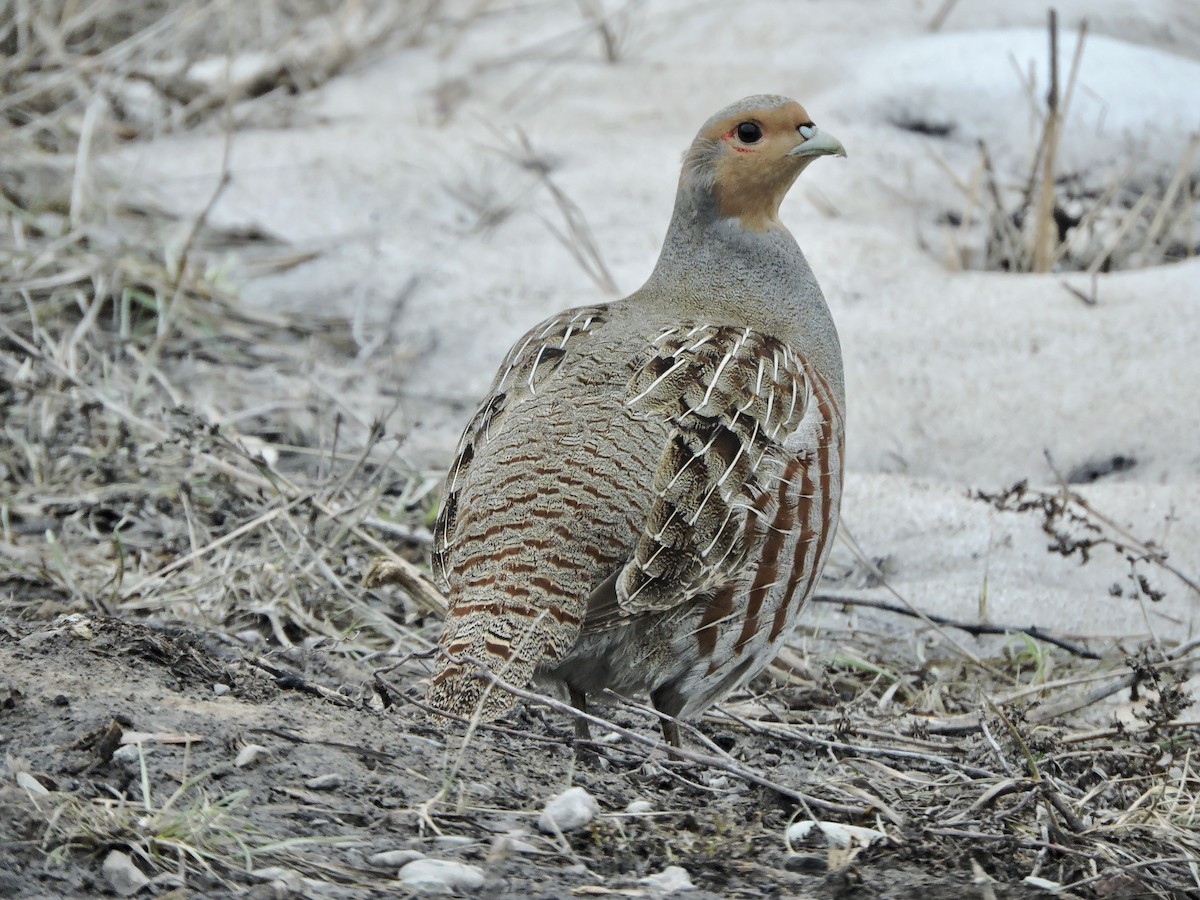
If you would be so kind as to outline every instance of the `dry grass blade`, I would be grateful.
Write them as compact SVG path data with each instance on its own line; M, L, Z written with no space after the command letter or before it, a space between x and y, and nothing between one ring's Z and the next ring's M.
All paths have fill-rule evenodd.
M527 135L519 129L515 143L493 129L493 133L502 141L503 153L512 163L533 174L551 196L562 218L564 230L546 218L546 225L589 278L605 293L613 296L619 291L581 210L561 189L550 176L550 167L535 151Z
M1013 60L1018 76L1042 127L1022 188L1013 185L1014 173L996 171L986 145L979 143L985 192L981 195L973 178L967 183L951 172L951 179L965 200L962 215L947 213L944 219L954 226L944 232L950 245L949 264L956 269L964 267L1013 272L1087 272L1094 282L1090 295L1068 285L1068 289L1092 306L1096 301L1095 279L1098 273L1167 263L1189 258L1200 252L1195 236L1198 225L1194 193L1198 182L1193 158L1198 139L1194 136L1182 150L1179 163L1154 176L1143 153L1122 164L1114 159L1107 170L1061 172L1060 148L1075 137L1070 109L1078 81L1088 31L1087 20L1081 22L1065 86L1060 87L1057 15L1049 11L1049 76L1044 98L1038 97L1032 73L1026 76ZM1136 172L1141 184L1132 184Z
M1050 71L1042 140L1042 167L1033 212L1031 268L1035 272L1045 272L1049 270L1049 263L1054 251L1054 239L1051 234L1055 229L1053 214L1055 203L1055 169L1062 121L1059 108L1058 41L1057 12L1053 8L1049 10L1049 59Z
M429 500L388 486L428 481L396 459L396 440L364 423L351 428L352 462L310 456L306 450L324 443L310 411L339 402L333 398L222 412L233 425L218 427L197 412L196 373L219 368L235 399L261 395L260 374L322 351L329 372L352 372L350 323L248 311L212 273L213 254L242 239L209 229L206 214L182 224L154 209L100 206L90 176L90 160L105 147L183 125L196 125L220 110L229 154L235 101L272 92L302 71L310 87L384 43L402 41L431 14L426 4L369 4L351 9L323 0L309 0L272 12L255 27L237 29L235 19L268 11L197 3L52 3L15 2L0 61L0 80L10 87L0 105L10 127L0 139L0 341L1 469L8 483L0 509L7 549L0 573L13 609L143 611L204 625L253 626L289 643L311 633L338 640L347 651L387 649L415 639L387 600L358 588L358 559L386 549L370 532L373 522L418 541ZM231 77L239 57L268 50L252 77ZM183 230L173 252L160 236L171 227ZM425 592L413 600L440 611L441 598ZM205 212L215 204L225 183L224 168ZM60 178L65 159L74 177ZM134 108L134 93L151 105Z

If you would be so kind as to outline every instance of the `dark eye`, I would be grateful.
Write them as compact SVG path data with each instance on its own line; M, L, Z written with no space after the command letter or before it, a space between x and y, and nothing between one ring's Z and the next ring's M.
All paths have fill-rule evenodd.
M757 142L761 139L763 135L761 127L757 124L753 122L743 122L737 126L736 132L740 141L747 144L752 144Z

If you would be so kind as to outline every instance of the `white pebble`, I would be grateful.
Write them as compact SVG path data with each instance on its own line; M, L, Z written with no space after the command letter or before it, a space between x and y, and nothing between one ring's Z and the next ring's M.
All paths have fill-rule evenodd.
M215 683L212 687L214 694L219 697L226 695L230 692L230 686L222 683Z
M450 894L456 892L477 890L483 885L485 878L483 871L477 867L452 861L432 859L420 859L406 864L399 872L400 881L406 886L420 893L433 894Z
M269 755L270 751L265 746L254 744L247 744L240 750L235 759L234 763L235 767L241 768L245 768L253 765L263 756Z
M415 860L426 858L422 852L410 849L398 849L376 853L369 857L370 864L382 868L394 868L398 869Z
M114 849L106 857L102 865L102 872L115 892L121 896L131 896L139 891L149 883L149 879L132 861L128 855Z
M341 775L333 773L328 773L308 779L305 783L309 789L318 791L333 790L342 786L344 780Z
M650 813L653 809L653 804L647 800L635 800L628 803L624 811L628 814L635 815L644 815Z
M467 836L441 835L433 839L434 844L442 848L451 849L466 846L476 843L476 839Z
M140 770L140 759L144 750L138 744L127 744L114 751L111 760L114 765L129 775L137 774Z
M599 804L584 788L576 786L565 791L548 801L538 820L537 826L543 833L552 834L557 830L564 832L576 829L590 822L599 812Z
M94 634L91 621L85 616L78 614L73 614L65 617L64 621L69 624L70 630L74 636L80 639L89 641L94 638Z
M829 846L846 850L852 846L866 847L878 840L885 838L886 834L878 830L831 822L823 822L811 820L803 820L790 825L785 834L785 839L789 847L794 843L804 843L816 828L820 830Z
M1027 876L1021 882L1027 885L1051 893L1057 893L1061 892L1063 885L1057 882L1035 876Z
M251 875L265 882L269 882L276 896L302 895L306 881L300 873L292 869L279 866L270 866L252 870Z
M639 879L639 883L660 894L668 894L679 891L690 891L695 889L688 872L680 866L668 866L662 872Z
M539 852L537 847L522 838L522 831L513 831L506 834L496 836L492 842L488 858L502 858L510 854L535 854Z

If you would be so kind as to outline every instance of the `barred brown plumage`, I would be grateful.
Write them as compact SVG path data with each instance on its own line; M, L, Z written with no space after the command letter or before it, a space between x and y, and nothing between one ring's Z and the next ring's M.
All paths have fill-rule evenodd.
M460 442L435 528L434 568L450 589L450 606L428 695L433 707L493 719L512 706L512 696L492 689L458 657L479 659L508 682L524 686L536 677L565 683L576 704L605 687L621 693L648 692L659 711L675 716L694 717L768 664L815 588L837 525L842 479L844 392L839 341L822 294L800 249L776 216L780 201L800 171L817 155L844 154L838 142L816 130L802 106L784 98L758 95L733 105L706 122L685 157L674 214L658 264L645 286L623 301L568 310L536 326L512 349Z

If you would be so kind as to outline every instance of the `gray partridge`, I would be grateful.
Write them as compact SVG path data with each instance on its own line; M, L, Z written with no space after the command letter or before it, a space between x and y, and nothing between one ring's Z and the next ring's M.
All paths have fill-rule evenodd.
M605 687L622 694L648 693L657 710L670 716L695 717L769 664L816 585L838 524L843 464L844 379L838 336L820 288L796 241L777 216L780 202L800 172L818 156L845 154L840 142L815 127L804 107L785 97L753 95L709 118L684 156L674 212L657 265L646 284L624 300L567 310L535 326L512 348L458 445L435 528L434 569L449 588L449 608L428 693L430 705L447 712L493 720L514 705L514 697L480 677L475 660L509 683L524 687L534 679L564 682L577 706ZM664 720L665 736L678 744L677 728Z

